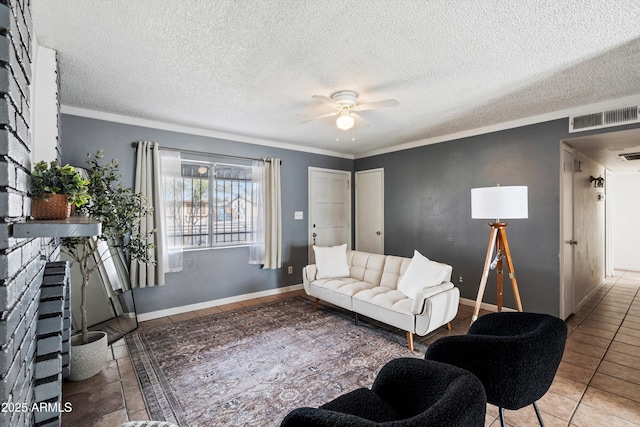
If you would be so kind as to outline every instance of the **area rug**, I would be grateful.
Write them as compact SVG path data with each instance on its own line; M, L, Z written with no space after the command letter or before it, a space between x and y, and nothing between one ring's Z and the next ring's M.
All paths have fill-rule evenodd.
M394 332L362 321L355 326L352 315L322 305L314 311L311 301L298 297L199 318L142 331L135 331L127 335L126 341L151 419L172 422L182 426L278 426L286 414L294 408L305 406L316 407L344 393L360 387L370 387L381 367L387 362L398 357L423 357L426 346L416 342L416 352L407 350L404 332Z

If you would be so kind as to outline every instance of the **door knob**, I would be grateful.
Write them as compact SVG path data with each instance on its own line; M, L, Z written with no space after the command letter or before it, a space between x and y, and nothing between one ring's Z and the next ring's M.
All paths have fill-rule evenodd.
M381 235L381 231L377 230L379 231L376 231L377 236L378 235Z
M578 243L578 241L574 240L570 240L568 243L571 245L577 245Z

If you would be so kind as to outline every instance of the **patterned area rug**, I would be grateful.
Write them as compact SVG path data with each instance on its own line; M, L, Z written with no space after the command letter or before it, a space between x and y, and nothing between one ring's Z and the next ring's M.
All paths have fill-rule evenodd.
M184 426L278 426L286 414L294 408L305 406L317 407L344 393L360 387L370 387L380 368L387 362L398 357L424 357L425 346L416 342L416 353L407 350L404 332L397 334L361 321L359 326L354 325L353 316L321 306L315 312L310 301L299 297L190 320L144 331L136 331L127 335L126 340L151 419L169 421Z

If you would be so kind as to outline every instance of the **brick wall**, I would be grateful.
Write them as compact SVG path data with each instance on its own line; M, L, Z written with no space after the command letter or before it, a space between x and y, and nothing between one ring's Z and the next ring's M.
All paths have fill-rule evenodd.
M11 237L11 224L25 221L31 211L29 194L32 144L30 139L31 127L30 114L31 104L29 89L32 79L32 27L29 0L0 0L0 312L0 403L12 402L11 409L23 404L30 408L34 401L36 344L36 329L38 318L38 304L46 260L57 259L59 252L59 242L53 239L18 239ZM35 424L34 414L29 411L0 412L0 425L27 426Z

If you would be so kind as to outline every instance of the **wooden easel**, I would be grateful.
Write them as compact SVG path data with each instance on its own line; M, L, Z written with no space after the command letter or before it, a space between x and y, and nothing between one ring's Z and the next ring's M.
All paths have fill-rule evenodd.
M503 258L506 259L513 291L518 311L523 311L510 250L506 234L506 229L507 223L499 222L489 224L492 228L482 277L471 322L472 323L477 320L488 277L491 268L494 263L497 270L497 307L498 311L502 311L503 273ZM491 260L495 247L497 256L492 264Z

